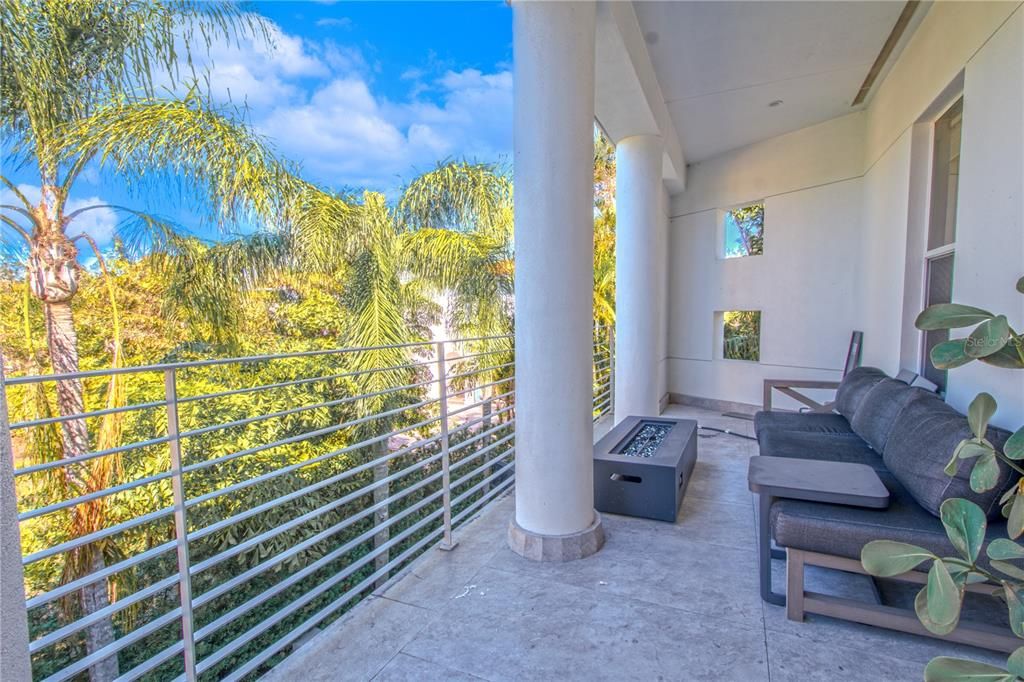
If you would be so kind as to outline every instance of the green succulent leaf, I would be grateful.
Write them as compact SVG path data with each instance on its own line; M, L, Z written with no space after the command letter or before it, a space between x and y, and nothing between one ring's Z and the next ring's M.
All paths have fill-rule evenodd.
M1009 325L1006 316L1000 315L979 324L969 335L965 343L965 353L972 358L980 358L990 356L1006 346L1011 337Z
M1011 627L1015 635L1019 637L1024 637L1024 601L1022 601L1021 587L1004 583L1004 592L1007 605L1009 618Z
M1024 570L1009 562L996 560L992 560L990 563L992 568L1001 572L1006 575L1018 580L1024 581Z
M929 570L926 588L927 610L932 622L940 626L947 626L956 622L960 612L962 591L950 574L946 564L942 559L936 559Z
M970 326L978 324L994 317L992 313L982 309L965 305L950 303L933 305L921 312L915 320L915 326L919 329L924 331L950 329Z
M981 493L988 491L995 487L998 482L1000 471L999 463L994 453L979 458L973 467L970 478L970 484L971 488L974 492Z
M1008 343L996 352L984 357L978 358L981 362L997 367L1005 369L1024 369L1024 362L1015 348L1013 343Z
M927 664L924 673L924 682L1015 682L1015 676L997 667L987 664L969 660L949 657L936 657Z
M1007 671L1020 677L1024 677L1024 646L1018 648L1008 657L1007 664Z
M951 624L939 624L932 618L929 612L927 593L928 589L926 585L917 594L915 598L915 611L918 618L922 625L931 632L938 635L946 635L953 631L956 627L958 622L959 608L959 602L957 602L957 616Z
M966 364L974 359L966 354L965 345L967 339L954 339L937 344L930 350L930 358L933 365L938 369L952 369Z
M1016 290L1020 293L1024 294L1024 276L1023 276L1017 281L1016 286Z
M967 500L959 498L952 498L944 501L940 508L940 517L950 540L953 545L969 563L974 564L984 542L987 523L986 516L979 506ZM948 567L943 566L948 575Z
M979 439L983 439L991 418L995 413L998 405L992 395L986 392L981 392L972 401L969 406L967 415L969 425L973 434Z
M1024 558L1024 547L1008 539L1003 538L999 538L991 541L986 549L986 554L990 559L1001 560L1007 560L1020 559Z
M1014 540L1024 534L1024 495L1017 493L1010 504L1007 528L1007 533L1010 538Z
M1021 427L1005 442L1003 451L1006 456L1011 459L1016 460L1024 459L1024 427Z
M902 574L912 570L925 561L936 558L935 555L920 547L906 543L886 540L876 540L866 544L861 553L861 562L864 568L869 574L881 577L890 577Z
M924 682L1014 682L1017 678L1007 672L987 663L981 663L960 658L951 658L947 656L940 656L929 661L924 670Z

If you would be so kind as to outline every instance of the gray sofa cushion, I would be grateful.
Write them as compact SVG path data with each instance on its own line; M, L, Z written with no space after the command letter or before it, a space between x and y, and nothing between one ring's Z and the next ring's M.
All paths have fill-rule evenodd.
M918 389L912 388L903 382L888 378L884 378L867 391L854 416L850 421L853 431L859 435L878 453L883 452L896 419L907 403L916 395L926 393ZM940 399L933 394L929 394L935 401Z
M762 431L772 430L817 432L822 433L854 433L846 417L838 414L762 411L755 414L754 419L755 435L759 435Z
M761 456L771 456L865 464L879 470L885 470L882 458L868 447L860 437L852 433L840 434L803 431L786 431L769 429L759 433L758 437Z
M857 409L867 392L877 383L886 377L885 373L874 367L859 367L852 370L844 377L839 386L836 395L835 408L837 412L852 421Z
M884 464L918 503L931 514L938 516L940 506L945 499L956 497L965 498L978 504L991 519L1001 515L997 499L1017 478L1008 467L1000 463L1000 478L995 488L987 493L976 493L970 489L969 478L975 460L959 460L959 468L952 478L943 471L958 444L964 439L972 436L966 418L936 396L922 391L913 397L898 416L889 436L883 455ZM990 426L986 437L994 446L1001 449L1009 435L1007 431Z
M770 519L773 537L780 546L858 559L863 545L873 540L885 539L909 543L924 547L941 556L959 556L948 540L941 522L922 508L902 485L891 475L880 473L880 477L890 492L890 504L887 509L878 510L821 503L790 500L779 500L771 508ZM986 536L988 540L1006 536L1006 522L1001 519L989 523ZM982 550L981 563L986 565L985 554Z

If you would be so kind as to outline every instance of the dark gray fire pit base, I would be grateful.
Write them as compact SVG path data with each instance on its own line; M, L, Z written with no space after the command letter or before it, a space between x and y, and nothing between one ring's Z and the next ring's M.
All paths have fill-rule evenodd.
M697 457L697 422L693 420L653 417L630 416L617 425L594 446L594 468L595 506L598 511L674 522Z

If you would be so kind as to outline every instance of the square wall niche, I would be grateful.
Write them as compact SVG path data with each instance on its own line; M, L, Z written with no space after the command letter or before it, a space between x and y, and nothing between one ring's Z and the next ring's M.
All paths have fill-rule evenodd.
M735 360L750 362L760 362L761 322L761 310L732 310L730 311L719 311L715 313L715 335L716 359Z
M763 255L764 249L764 225L765 219L764 202L756 202L718 211L717 232L717 256L721 259L732 259Z

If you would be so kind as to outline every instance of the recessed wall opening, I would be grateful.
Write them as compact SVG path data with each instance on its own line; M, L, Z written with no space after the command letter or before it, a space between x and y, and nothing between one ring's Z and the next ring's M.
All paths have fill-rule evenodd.
M764 202L759 202L723 211L721 219L720 255L724 258L735 258L762 255L764 246Z
M721 359L760 362L761 315L761 311L755 310L744 310L742 311L724 311L716 314L716 327L721 333L720 354Z

